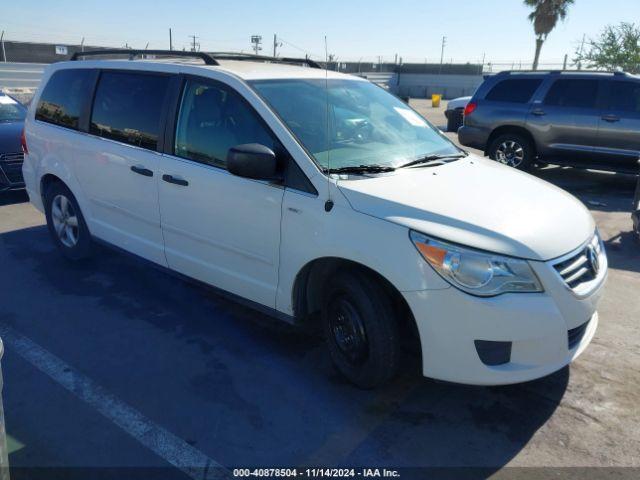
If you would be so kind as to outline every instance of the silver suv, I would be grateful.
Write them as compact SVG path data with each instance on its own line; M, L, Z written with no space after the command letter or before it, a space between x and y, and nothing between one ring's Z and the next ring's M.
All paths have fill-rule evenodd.
M460 144L484 150L490 158L519 169L527 169L535 162L548 163L637 174L640 151L640 77L620 72L512 72L506 71L487 78L477 91L465 109L464 124L458 132Z

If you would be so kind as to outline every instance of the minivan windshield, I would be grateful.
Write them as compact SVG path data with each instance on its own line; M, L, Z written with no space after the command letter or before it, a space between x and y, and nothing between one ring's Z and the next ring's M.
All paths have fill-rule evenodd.
M407 105L381 88L367 81L334 79L284 79L252 81L252 85L284 122L321 168L326 171L364 167L375 167L381 170L395 168L414 162L419 165L419 159L459 157L463 152Z

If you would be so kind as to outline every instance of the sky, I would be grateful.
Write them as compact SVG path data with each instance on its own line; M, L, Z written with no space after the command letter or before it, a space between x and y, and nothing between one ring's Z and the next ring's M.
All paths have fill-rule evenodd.
M447 37L444 53L445 62L486 62L512 64L531 62L534 51L534 33L527 16L530 10L519 0L241 0L188 0L184 1L150 0L53 0L5 0L0 8L0 30L5 30L5 39L50 42L62 44L79 44L82 38L87 45L142 48L169 48L169 27L172 28L174 49L190 48L190 35L196 35L201 49L207 51L251 51L250 36L263 36L263 54L272 54L273 35L277 34L282 44L278 51L280 55L324 58L326 37L329 52L344 61L377 61L378 57L391 62L397 53L406 62L439 62L443 35ZM542 50L541 63L561 63L566 53L571 60L583 37L596 37L605 25L640 19L640 0L575 0L566 21L559 24L549 37Z

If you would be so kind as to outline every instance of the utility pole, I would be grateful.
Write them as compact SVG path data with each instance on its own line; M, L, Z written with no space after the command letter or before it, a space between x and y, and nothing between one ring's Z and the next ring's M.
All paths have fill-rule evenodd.
M567 68L568 54L565 54L564 59L563 66L563 70L566 70Z
M0 35L0 41L3 57L3 62L7 62L5 47L4 40L3 41L4 35L4 31L3 29Z
M440 75L442 72L442 67L443 63L444 51L446 44L446 36L443 36L442 39L441 53L440 66Z
M251 38L252 47L256 55L262 50L261 44L262 42L262 36L258 35L252 35Z
M172 37L172 30L173 29L169 28L169 49L170 51L173 50Z
M583 50L586 37L586 34L583 34L583 36L581 44L579 51L578 58L582 58ZM580 69L581 71L582 65L581 61L579 61L577 66L579 71Z
M192 39L191 45L192 43L191 51L194 52L199 51L200 44L197 41L198 37L195 35L191 35L188 37Z
M277 48L281 47L282 45L282 43L277 41L277 36L278 35L274 34L273 45L273 56L274 58L277 57Z
M81 44L80 43L81 51L84 52L84 43L85 39L86 38L82 37Z

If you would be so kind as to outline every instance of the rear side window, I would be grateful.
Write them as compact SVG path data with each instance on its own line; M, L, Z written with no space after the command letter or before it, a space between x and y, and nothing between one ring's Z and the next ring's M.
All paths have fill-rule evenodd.
M70 69L55 71L48 81L41 95L34 118L45 122L77 130L79 126L79 119L82 107L89 94L92 85L95 71L87 69Z
M619 111L640 113L640 83L632 82L611 82L611 90L610 109Z
M103 137L156 151L162 120L162 113L170 78L169 76L132 72L112 72L106 71L101 74L96 91L90 125L90 133Z
M555 82L551 87L544 101L546 105L566 107L589 108L595 108L597 100L598 84L598 80L580 79L562 79Z
M542 84L542 79L510 79L499 82L491 89L486 96L486 100L519 103L527 103L531 98L537 89Z
M229 149L240 144L258 143L266 146L277 152L283 149L260 120L256 112L244 102L238 94L220 85L196 80L188 80L185 85L178 117L175 140L175 155L226 169L226 157Z

